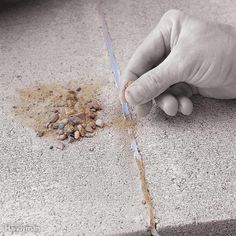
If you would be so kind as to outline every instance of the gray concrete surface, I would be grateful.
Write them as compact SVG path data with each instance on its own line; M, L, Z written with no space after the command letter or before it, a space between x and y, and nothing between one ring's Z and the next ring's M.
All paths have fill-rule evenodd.
M35 132L15 119L12 108L14 104L17 89L41 83L61 82L65 83L71 80L86 82L96 81L102 85L101 99L104 103L106 118L121 112L117 101L109 61L103 40L97 10L97 1L22 1L0 8L0 40L1 52L0 63L1 67L0 76L1 106L0 127L0 233L4 224L37 225L41 227L40 235L145 235L146 211L141 203L142 199L137 171L134 166L128 143L119 132L111 128L104 129L93 139L87 139L72 145L64 151L48 150L48 141L35 137ZM236 141L235 136L236 118L236 101L219 101L195 97L194 102L194 113L189 117L179 116L172 118L165 116L161 111L153 109L152 114L139 122L138 143L144 159L149 186L155 205L158 226L162 235L236 235L236 174L235 167ZM193 1L162 1L108 0L103 3L118 62L123 70L133 51L155 25L165 11L171 8L178 8L199 17L236 25L236 1ZM95 147L94 152L89 152L89 147Z
M62 152L57 150L49 150L47 141L35 137L35 132L15 119L12 107L15 103L16 89L40 83L62 82L66 84L70 80L78 80L82 83L97 82L102 84L102 97L107 118L111 115L119 112L119 106L116 100L111 71L104 44L97 14L96 3L84 1L39 1L21 1L16 6L11 5L0 13L1 42L1 86L0 151L0 183L1 187L0 202L0 226L3 231L3 224L36 225L41 227L40 235L105 235L143 230L146 223L145 215L143 214L142 197L139 187L139 181L130 156L129 145L114 130L107 128L102 131L93 139L85 139L79 143L72 145ZM90 147L95 147L93 152L88 151Z

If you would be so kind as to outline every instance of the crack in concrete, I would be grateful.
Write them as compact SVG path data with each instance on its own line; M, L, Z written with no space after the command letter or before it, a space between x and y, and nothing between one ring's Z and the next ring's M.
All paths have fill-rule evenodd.
M150 231L153 236L157 236L159 235L156 230L155 215L155 207L154 209L152 198L148 188L147 180L146 179L144 166L143 159L136 159L136 163L138 167L139 171L140 178L142 191L147 205L148 205L149 211L149 223L150 225L148 230Z
M143 191L144 198L149 210L149 221L150 227L149 225L148 229L153 236L159 236L159 235L156 230L155 215L155 207L154 209L152 198L148 188L147 180L146 179L144 165L143 160L140 154L138 149L137 144L134 133L132 127L129 127L128 130L127 130L131 140L131 148L133 151L136 162L138 168L141 185L142 193ZM115 59L115 56L113 51L112 44L107 25L104 14L101 9L102 0L101 2L100 0L98 7L99 15L101 20L103 32L103 34L105 42L111 62L112 69L115 79L115 84L118 91L119 91L121 79L119 67ZM122 111L124 115L124 119L128 119L132 120L132 117L130 112L128 108L128 104L123 102L122 107Z

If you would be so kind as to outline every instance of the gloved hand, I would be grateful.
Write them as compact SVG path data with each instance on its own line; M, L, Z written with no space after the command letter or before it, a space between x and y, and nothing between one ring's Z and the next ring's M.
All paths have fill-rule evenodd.
M170 10L163 15L157 26L137 49L129 61L122 77L123 81L120 92L120 97L121 101L127 101L131 106L135 106L140 117L150 112L154 98L158 105L167 115L174 116L179 111L186 115L191 114L193 107L190 98L195 92L207 97L222 99L229 99L236 98L236 28L228 25L205 22L199 19L189 16L178 10Z

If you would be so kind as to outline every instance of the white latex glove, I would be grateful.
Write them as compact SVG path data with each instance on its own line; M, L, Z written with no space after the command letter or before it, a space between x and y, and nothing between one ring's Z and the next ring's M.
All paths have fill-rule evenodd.
M170 10L164 14L156 28L152 31L140 46L136 50L129 62L122 77L123 81L120 92L120 97L121 101L127 101L131 106L135 106L140 116L146 115L151 110L153 99L155 99L160 108L164 110L168 115L174 116L179 111L186 115L192 114L193 105L190 99L193 93L198 93L207 97L222 99L229 99L236 98L236 29L229 25L206 22L196 18L189 16L178 10Z

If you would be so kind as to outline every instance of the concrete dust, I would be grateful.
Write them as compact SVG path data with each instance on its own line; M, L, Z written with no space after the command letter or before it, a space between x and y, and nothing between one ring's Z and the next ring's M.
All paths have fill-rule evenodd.
M131 129L136 131L137 123L137 121L136 120L132 118L132 119L127 118L126 120L124 117L125 116L113 116L110 121L110 123L114 128L118 130L127 132L127 129L131 128Z
M23 88L18 91L18 99L16 103L13 107L15 112L16 118L20 120L25 125L33 129L37 132L43 132L43 137L51 139L55 139L57 135L52 126L46 127L48 120L52 115L53 112L57 111L60 115L59 122L63 120L63 118L72 116L80 112L86 112L86 104L94 99L100 102L99 95L101 92L101 85L93 83L94 84L80 84L75 81L71 81L65 85L61 84L42 84L35 86ZM136 131L137 121L134 119L126 119L122 116L114 116L107 119L107 125L122 133L131 128L135 137L136 135ZM96 115L100 115L101 111L96 111Z
M60 117L59 120L61 121L64 117L69 117L78 113L83 112L88 113L86 105L90 102L94 100L99 101L98 96L98 92L101 87L97 84L86 84L80 85L73 81L66 85L58 84L43 84L36 86L23 88L18 91L19 99L16 105L13 107L15 111L16 118L20 119L23 124L34 129L36 131L40 131L44 133L44 137L55 138L56 134L52 126L48 128L46 126L49 118L53 112L58 112ZM95 116L99 115L100 111L94 110ZM88 123L92 119L87 119L86 122Z

